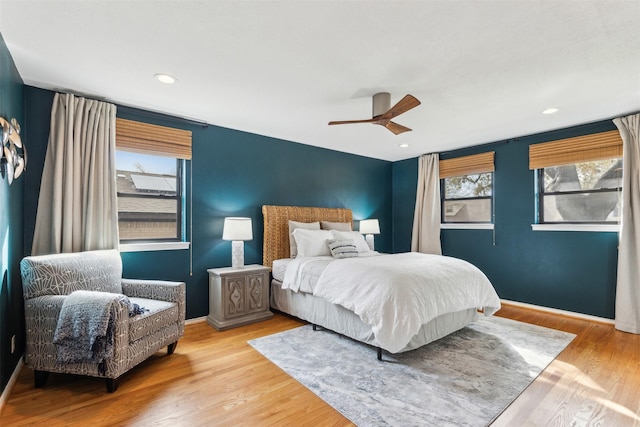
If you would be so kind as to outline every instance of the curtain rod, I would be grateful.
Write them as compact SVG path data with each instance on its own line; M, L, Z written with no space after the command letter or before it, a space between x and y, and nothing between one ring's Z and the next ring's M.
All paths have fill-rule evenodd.
M515 138L511 138L499 141L490 142L466 147L461 147L456 149L440 152L436 154L443 155L451 154L461 150L470 149L482 148L482 147L495 145L502 144L507 144L511 142L516 142L521 138L517 137ZM433 153L425 153L428 154L435 154Z
M177 116L166 113L150 110L141 109L140 107L131 106L122 104L117 104L118 109L122 108L127 111L149 117L159 118L173 120L178 120L192 124L198 125L204 128L209 127L209 123L204 121L199 120L185 117L181 116Z
M206 129L209 125L208 122L191 118L173 115L166 113L150 110L143 109L140 107L123 104L117 102L107 97L84 93L72 90L52 87L40 87L40 89L48 90L54 92L70 94L77 96L110 103L115 104L118 109L122 108L149 117L153 117L174 120L180 120L192 124L199 125Z

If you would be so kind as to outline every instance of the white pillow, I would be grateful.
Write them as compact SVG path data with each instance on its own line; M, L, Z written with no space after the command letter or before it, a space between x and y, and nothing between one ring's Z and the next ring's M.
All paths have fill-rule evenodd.
M370 249L363 235L356 231L342 231L332 230L333 235L335 239L341 239L339 240L349 239L353 240L356 247L359 253L369 252Z
M326 241L333 238L332 232L327 230L312 230L300 228L296 228L292 233L297 245L297 257L303 257L326 256L332 256Z
M294 259L297 255L297 245L295 240L293 236L293 231L298 228L309 229L320 230L320 223L319 221L308 223L300 222L289 220L288 223L289 228L290 248L290 257Z

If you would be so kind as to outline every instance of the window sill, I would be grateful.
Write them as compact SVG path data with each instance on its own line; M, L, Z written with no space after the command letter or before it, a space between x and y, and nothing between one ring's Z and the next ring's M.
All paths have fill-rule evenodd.
M490 223L445 223L440 225L440 229L467 229L474 230L479 229L494 230L494 224Z
M119 252L132 252L153 251L176 250L185 250L190 248L190 242L147 242L143 243L133 243L119 244Z
M532 224L531 226L533 231L572 231L595 232L620 232L620 224Z

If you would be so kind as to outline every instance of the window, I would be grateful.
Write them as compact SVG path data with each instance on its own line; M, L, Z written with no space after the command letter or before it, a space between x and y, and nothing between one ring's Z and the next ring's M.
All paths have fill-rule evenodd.
M466 223L477 222L490 223L492 216L492 173L482 173L484 174L466 175L448 178L441 180L443 197L442 218L442 223L452 223L459 222Z
M461 157L452 159L442 160L439 163L441 183L442 207L442 223L492 223L493 213L493 186L494 152L489 152L476 155Z
M622 173L622 143L618 131L612 131L544 143L530 146L530 169L536 169L537 193L537 223L542 224L618 224L620 216L620 208Z
M118 211L119 232L121 241L157 240L181 240L182 196L182 166L184 161L174 158L121 151L116 150L116 155Z
M116 120L116 174L120 241L124 243L141 242L184 241L183 231L184 177L185 161L191 158L191 132L121 119Z
M608 159L588 162L584 162L538 169L539 201L539 223L618 223L620 216L621 184L622 178L622 159Z

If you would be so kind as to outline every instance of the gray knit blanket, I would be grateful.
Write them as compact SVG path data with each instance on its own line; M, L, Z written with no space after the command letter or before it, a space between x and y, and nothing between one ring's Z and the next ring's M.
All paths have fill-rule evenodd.
M57 348L57 359L59 363L81 363L85 362L98 363L98 372L104 376L106 369L106 361L112 358L114 353L114 344L115 316L118 305L124 304L129 307L129 316L139 314L145 310L132 303L125 295L105 292L77 290L73 292L66 297L59 315L53 341Z

